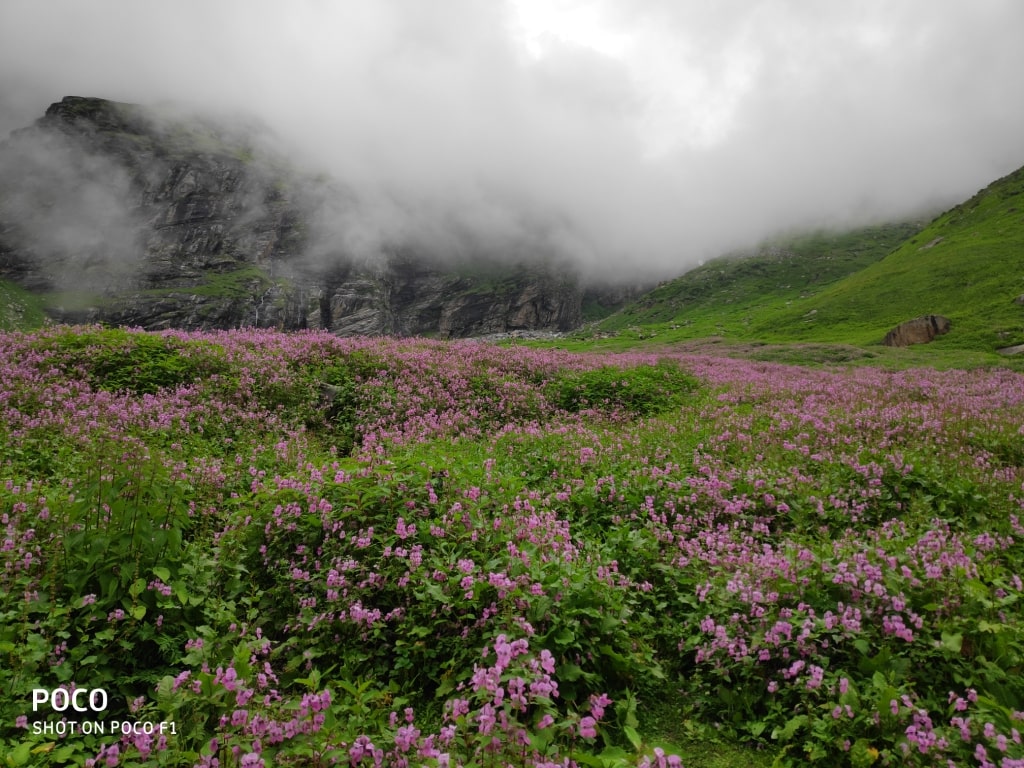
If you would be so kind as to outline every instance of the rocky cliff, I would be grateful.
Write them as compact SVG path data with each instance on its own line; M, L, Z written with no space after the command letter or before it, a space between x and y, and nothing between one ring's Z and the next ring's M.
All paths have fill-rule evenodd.
M539 260L511 262L486 252L464 254L458 263L441 254L425 255L406 243L396 242L369 256L351 254L345 245L344 222L323 226L326 217L346 206L346 193L319 179L304 177L263 147L258 126L232 127L197 118L168 117L137 106L91 98L65 97L32 126L16 132L0 145L0 277L44 295L52 319L69 322L98 322L154 328L208 329L253 326L287 329L324 328L343 335L374 334L465 336L524 330L568 330L580 324L585 288L573 273ZM619 304L591 288L589 304Z

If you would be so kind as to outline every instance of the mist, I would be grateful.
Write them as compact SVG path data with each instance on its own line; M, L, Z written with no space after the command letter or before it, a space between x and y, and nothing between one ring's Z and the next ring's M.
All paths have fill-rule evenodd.
M81 144L58 132L20 132L9 139L0 157L0 220L6 228L2 232L6 240L19 245L24 254L31 257L33 278L29 281L60 291L91 291L101 295L113 285L130 285L140 262L139 232L144 222L128 203L132 196L131 180L123 167L106 155L84 151Z
M439 252L551 255L595 277L669 277L702 261L788 229L847 226L920 214L959 202L986 184L1024 164L1024 106L1018 78L1024 67L1024 5L1016 0L918 0L833 3L731 0L714 2L521 0L502 2L470 0L344 2L247 0L185 1L161 5L130 0L5 0L0 6L0 137L35 120L49 104L71 94L153 105L172 104L266 124L282 151L311 173L326 172L351 192L350 204L326 223L354 254L369 256L385 243L418 243Z

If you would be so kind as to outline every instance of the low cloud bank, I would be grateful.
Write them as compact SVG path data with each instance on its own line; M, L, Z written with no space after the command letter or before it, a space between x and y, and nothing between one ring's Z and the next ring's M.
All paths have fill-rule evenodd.
M274 3L267 0L184 1L165 7L128 1L6 0L0 7L0 133L24 126L67 93L147 104L174 102L223 115L254 115L278 137L281 149L306 168L331 174L351 197L330 221L346 250L371 254L387 242L404 241L449 254L549 254L569 260L589 275L630 278L678 275L697 262L787 228L865 223L949 205L1024 163L1024 101L1016 96L1024 63L1024 4L1011 0L828 3L724 0L709 7L660 0L639 4L624 0L481 3L474 0Z

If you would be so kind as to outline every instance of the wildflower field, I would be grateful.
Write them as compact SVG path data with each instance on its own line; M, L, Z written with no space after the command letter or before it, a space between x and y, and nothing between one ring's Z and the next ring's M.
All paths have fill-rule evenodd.
M1024 766L1024 629L1021 598L1024 587L1024 376L1004 370L950 371L811 368L698 356L592 355L423 340L341 339L324 334L140 332L62 327L0 336L0 765L179 766L691 766L677 748L731 743L751 766Z

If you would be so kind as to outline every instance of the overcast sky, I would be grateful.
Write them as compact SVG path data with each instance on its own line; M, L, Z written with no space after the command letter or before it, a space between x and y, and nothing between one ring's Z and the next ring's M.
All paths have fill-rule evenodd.
M896 217L960 201L994 179L1024 165L1024 2L1017 0L351 0L0 0L0 136L29 123L65 94L144 103L181 102L258 115L310 164L339 176L363 195L367 229L464 231L496 243L541 242L596 270L603 266L677 274L698 261L786 228Z

